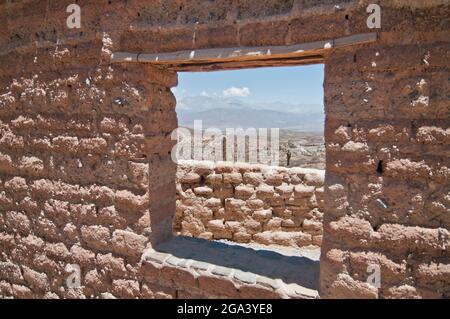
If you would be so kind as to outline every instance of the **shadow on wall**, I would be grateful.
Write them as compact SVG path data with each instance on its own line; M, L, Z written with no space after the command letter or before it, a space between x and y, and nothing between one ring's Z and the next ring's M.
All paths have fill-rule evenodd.
M317 257L295 256L289 256L269 250L263 249L255 249L221 242L211 241L188 237L178 236L158 245L157 250L163 252L169 253L179 258L196 260L225 267L237 269L276 279L280 279L287 283L294 283L310 289L318 290L319 284L319 261Z

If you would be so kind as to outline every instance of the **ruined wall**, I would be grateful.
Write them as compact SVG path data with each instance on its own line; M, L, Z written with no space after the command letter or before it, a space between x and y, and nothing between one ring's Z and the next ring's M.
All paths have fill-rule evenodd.
M442 38L442 32L448 32L450 26L448 5L433 9L417 8L413 11L402 9L407 19L384 8L384 21L379 43L367 47L336 52L327 58L325 67L326 145L327 152L324 227L321 266L321 297L436 298L450 298L450 140L449 67L450 47L447 39ZM374 270L367 270L370 265L379 265L382 286L377 289L364 282Z
M225 239L241 243L254 242L267 245L273 244L286 246L299 247L313 245L320 246L322 239L322 219L324 171L312 169L273 167L258 164L234 163L225 162L216 164L204 161L180 161L177 170L177 207L174 223L174 233L206 239Z
M170 234L175 210L175 167L170 158L171 143L169 132L176 127L175 100L169 89L177 84L174 72L137 64L110 64L111 53L115 51L146 52L165 52L188 49L253 45L279 45L331 39L341 36L368 32L366 6L373 1L329 0L271 0L169 1L116 0L80 1L82 29L68 29L66 8L73 0L0 2L0 297L183 297L193 288L202 297L221 295L213 288L226 286L236 293L227 296L261 296L253 281L233 281L230 276L217 277L208 270L189 272L187 283L180 279L185 273L178 267L171 267L167 257L156 271L140 259L145 248L164 240ZM449 103L449 8L447 0L420 1L382 0L382 25L377 42L343 49L329 49L325 55L326 155L327 159L324 195L324 231L321 262L321 297L449 297L450 263ZM68 289L64 283L68 263L81 265L82 287ZM374 263L381 266L381 289L366 284L367 266Z
M77 49L69 45L61 45L56 52L46 50L18 57L14 55L3 55L1 65L20 65L22 72L18 68L2 69L3 79L11 77L12 81L4 84L0 102L0 251L0 295L19 297L98 297L103 293L111 293L118 297L150 296L153 292L145 285L141 286L140 258L149 241L150 229L149 202L149 161L161 152L168 153L160 142L149 145L152 141L145 136L154 132L163 133L165 128L151 126L152 121L164 119L176 124L175 103L168 87L176 84L176 74L163 74L148 67L104 65L103 59L109 52L107 37L91 42ZM67 289L65 279L70 272L65 270L69 263L82 267L83 289ZM78 60L72 57L82 53L92 60L86 58ZM153 95L166 97L158 101L149 98Z
M421 44L407 43L394 46L381 45L337 53L326 61L326 127L327 169L325 199L324 234L321 265L322 297L403 297L450 298L450 168L449 66L450 48L448 43ZM381 285L380 290L364 282L374 270L369 270L369 265L377 265L380 271Z

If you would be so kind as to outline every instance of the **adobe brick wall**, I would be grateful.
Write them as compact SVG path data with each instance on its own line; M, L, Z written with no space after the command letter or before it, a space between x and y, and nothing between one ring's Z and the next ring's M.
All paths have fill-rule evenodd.
M326 127L327 154L324 226L324 239L322 247L321 271L322 297L361 297L400 298L404 297L445 298L450 297L450 214L449 130L450 126L448 96L450 88L448 63L440 59L450 53L448 44L417 45L406 44L398 46L368 48L334 55L327 61L325 73L326 103L327 114ZM377 289L366 284L367 268L371 264L379 265L381 272L381 288ZM347 75L352 81L342 81Z
M111 53L115 51L146 52L165 52L187 49L236 46L294 44L368 32L366 6L373 1L331 0L273 0L161 1L78 1L82 9L82 30L66 28L66 7L72 0L0 1L0 261L0 297L184 297L187 290L170 281L165 281L159 272L146 271L140 261L141 252L169 236L175 211L175 166L170 159L171 142L169 132L177 126L174 97L169 88L176 85L176 73L146 65L110 64ZM325 54L326 170L324 193L324 229L321 260L321 298L346 297L427 297L448 298L450 294L450 180L449 43L449 8L447 0L382 0L382 25L377 43L330 50ZM205 279L194 278L190 283L204 296L215 296L207 287L231 284L230 278L217 279L208 272ZM82 289L65 289L65 266L70 263L80 264L83 276ZM381 289L376 289L366 284L367 266L372 263L381 265ZM242 293L241 286L232 284L236 292Z
M216 164L212 162L202 161L179 161L177 171L177 207L173 225L175 233L205 239L224 239L241 243L253 242L268 245L272 244L295 247L300 247L312 245L320 246L322 240L323 194L324 170L275 167L255 164L220 162Z
M151 139L146 137L152 129L148 120L164 108L172 112L172 123L176 124L173 98L163 99L157 104L150 103L151 92L164 93L170 97L167 86L176 84L176 75L163 74L148 67L102 65L100 54L98 64L95 68L86 69L83 65L64 68L62 72L49 70L45 73L37 68L35 76L24 75L14 79L6 88L8 92L1 95L0 146L0 252L0 294L4 296L25 297L97 297L107 292L119 297L151 296L152 291L139 283L142 277L139 261L151 235L149 209L149 161L156 161L154 153L168 152L159 141L150 147ZM84 282L83 290L65 289L66 264L77 264L81 266ZM99 50L108 51L106 38ZM37 56L42 59L54 57L53 53ZM64 63L76 64L71 60L58 57ZM70 51L61 48L62 57ZM92 50L96 51L97 43L91 43ZM157 128L162 134L165 128Z

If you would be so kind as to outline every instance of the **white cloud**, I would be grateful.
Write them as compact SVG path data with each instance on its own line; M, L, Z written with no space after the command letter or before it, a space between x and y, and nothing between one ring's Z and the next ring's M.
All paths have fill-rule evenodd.
M200 95L206 97L210 95L205 91L202 91Z
M245 97L250 95L250 91L249 88L245 87L241 88L231 87L224 90L223 93L224 96L232 96L241 97Z

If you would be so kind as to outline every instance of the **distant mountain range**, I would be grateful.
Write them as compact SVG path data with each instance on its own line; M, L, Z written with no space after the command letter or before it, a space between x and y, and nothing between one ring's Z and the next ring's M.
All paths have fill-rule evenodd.
M323 131L324 121L324 113L322 105L310 104L293 104L281 102L266 102L260 103L243 101L235 98L230 98L218 96L197 96L193 97L186 97L177 101L177 110L179 126L193 127L194 120L202 120L203 128L214 127L222 129L229 127L236 128L241 127L293 129L311 132L319 132Z

